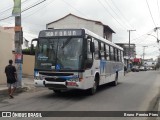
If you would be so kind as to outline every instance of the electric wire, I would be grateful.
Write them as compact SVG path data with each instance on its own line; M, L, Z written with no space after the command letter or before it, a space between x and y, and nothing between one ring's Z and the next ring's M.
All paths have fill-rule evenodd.
M154 25L156 28L156 25L151 12L149 5L147 0L146 1L150 15L152 19Z
M5 10L1 12L0 11L0 16L9 11L13 9L13 7L8 6L10 7ZM26 3L28 0L26 0L22 2L22 4Z
M23 10L20 12L22 13L31 9L32 8L37 6L41 4L47 0L44 0L34 5L30 6L30 7ZM6 20L7 19L13 16L11 14L10 16L0 19L0 21Z
M27 15L23 17L23 20L28 18L28 17L33 15L43 9L50 5L52 5L52 3L56 0L50 0L50 1L49 5L47 2L45 6L42 6L37 9L37 10L30 12L32 14Z
M128 21L124 15L118 7L113 0L110 0L114 6L119 12L123 18L123 19L127 22L128 26L129 24L132 29L133 27Z
M123 17L117 14L117 13L107 1L108 0L105 0L105 2L116 15L121 19ZM129 24L125 24L127 23L123 18L124 21L121 22L123 23L127 26L126 27L130 28L132 27L127 25Z
M110 13L100 0L97 0L100 4L111 17L118 23L119 23L119 24L124 30L128 30L127 29L124 25L123 27L123 24L122 24Z
M157 4L159 16L160 19L160 11L159 4L158 0L157 1Z
M88 16L79 10L77 9L67 2L63 0L60 1L62 1L69 6L80 13L84 16L88 18Z
M47 0L44 0L30 7L25 9L26 10L22 10L22 13L26 11L31 9L32 8L37 6L42 3L46 1Z

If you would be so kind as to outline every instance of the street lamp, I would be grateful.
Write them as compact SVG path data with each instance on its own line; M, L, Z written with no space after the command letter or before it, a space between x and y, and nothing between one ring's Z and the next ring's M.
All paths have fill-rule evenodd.
M151 34L146 34L154 37L157 39L157 43L159 43L160 40L155 36Z

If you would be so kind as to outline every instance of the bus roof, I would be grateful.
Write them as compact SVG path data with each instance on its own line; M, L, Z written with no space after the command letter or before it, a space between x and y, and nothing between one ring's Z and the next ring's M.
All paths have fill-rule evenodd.
M109 41L110 40L107 40L100 36L88 30L89 29L81 28L85 30L85 33L89 35L102 41L110 45L119 49L123 51L123 48L119 46L114 43Z
M96 34L85 28L76 29L68 28L66 29L52 29L44 30L40 31L39 36L40 37L47 37L60 36L58 35L63 36L79 36L83 35L83 30L85 33L86 34L87 34L102 41L103 42L108 44L119 49L123 51L123 48L119 46L114 43L109 41L110 40L105 39L102 37ZM61 33L61 34L58 33L62 32Z

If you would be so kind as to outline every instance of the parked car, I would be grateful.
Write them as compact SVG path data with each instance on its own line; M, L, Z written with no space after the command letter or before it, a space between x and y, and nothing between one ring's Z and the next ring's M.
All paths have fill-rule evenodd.
M135 72L139 72L139 66L133 66L131 69L131 71Z
M153 70L153 68L151 67L147 67L147 70Z
M141 71L147 71L147 68L143 66L140 66L139 69Z

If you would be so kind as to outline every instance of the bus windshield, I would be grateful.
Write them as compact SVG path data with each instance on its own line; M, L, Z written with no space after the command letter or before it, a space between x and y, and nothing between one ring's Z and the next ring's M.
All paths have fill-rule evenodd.
M66 38L58 38L50 39L42 38L44 39L39 39L37 48L36 53L36 59L35 68L39 69L54 70L79 70L81 65L81 62L82 46L83 39L82 38L78 38L68 37Z

